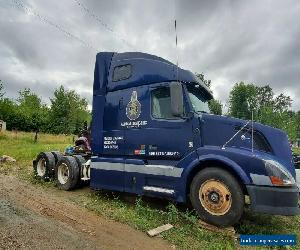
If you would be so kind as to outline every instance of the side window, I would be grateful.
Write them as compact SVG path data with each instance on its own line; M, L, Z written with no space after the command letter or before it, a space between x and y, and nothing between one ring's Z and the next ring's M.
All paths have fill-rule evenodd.
M178 117L173 116L171 110L171 102L170 91L169 87L160 87L151 91L151 109L152 115L154 118L161 119L178 119Z
M123 65L115 67L113 72L112 81L116 82L117 81L124 80L130 78L132 74L132 66L129 64L125 65Z

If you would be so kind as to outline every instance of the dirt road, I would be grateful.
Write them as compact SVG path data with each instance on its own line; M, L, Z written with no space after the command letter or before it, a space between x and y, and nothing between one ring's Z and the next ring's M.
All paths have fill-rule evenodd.
M172 249L170 245L162 239L156 238L150 238L144 233L135 230L128 226L102 217L72 203L67 198L70 193L57 191L56 192L26 183L21 181L15 177L0 175L0 249L106 249Z

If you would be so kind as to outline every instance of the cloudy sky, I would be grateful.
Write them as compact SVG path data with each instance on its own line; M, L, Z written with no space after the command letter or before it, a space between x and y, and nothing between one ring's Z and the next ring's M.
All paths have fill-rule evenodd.
M15 98L19 90L25 87L29 87L42 97L43 101L48 103L54 89L61 85L69 89L73 89L91 101L94 63L96 53L102 51L141 51L161 56L175 63L176 59L174 21L176 17L178 28L178 54L180 66L191 71L204 73L207 78L212 80L212 87L215 97L226 103L229 92L234 83L241 81L263 85L269 83L276 93L282 92L293 97L293 109L300 109L300 1L263 0L241 1L235 0L161 1L149 1L131 0L127 1L71 0L50 1L46 0L0 0L0 79L4 82L6 94L10 97Z

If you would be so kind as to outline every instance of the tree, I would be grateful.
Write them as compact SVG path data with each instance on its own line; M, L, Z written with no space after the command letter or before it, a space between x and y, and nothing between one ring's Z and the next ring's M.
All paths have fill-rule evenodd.
M292 101L290 97L285 95L282 93L275 97L272 88L268 85L260 87L253 84L246 84L243 82L235 84L233 88L230 93L229 101L230 107L230 114L235 117L246 119L251 119L251 112L253 109L255 117L258 121L262 115L261 112L263 108L267 107L271 108L275 112L281 112L286 111L290 108Z
M211 100L210 100L208 104L209 104L209 108L211 113L218 115L222 115L222 105L220 101L218 100L213 99ZM211 87L211 80L205 79L205 77L203 73L197 73L196 71L195 75L198 79L204 83L210 90Z
M211 112L212 113L218 115L222 115L222 105L220 101L218 100L213 99L209 101L209 108Z
M33 92L29 88L25 88L25 89L19 92L19 96L17 99L17 110L19 121L17 128L24 131L36 131L45 130L45 126L47 125L48 121L48 114L49 110L46 105L42 103L41 99Z
M16 124L17 114L16 115L17 106L13 101L7 98L5 98L5 93L3 83L0 79L0 119L6 121L7 121L7 129L12 129L15 124Z
M202 73L197 73L196 71L195 76L198 78L209 88L211 87L211 80L205 79L204 74Z
M259 106L266 107L264 106L269 106L269 107L274 105L274 99L273 101L274 93L272 89L269 85L266 85L261 87L256 87L257 94L256 98L257 102L257 107Z
M229 113L231 116L243 119L251 119L251 109L255 109L257 105L256 99L257 93L257 87L252 84L246 84L243 82L239 82L241 83L236 83L230 93L229 100Z
M282 112L274 112L274 109L271 107L263 107L261 111L261 114L259 122L270 126L284 130L288 135L290 140L294 140L298 138L298 133L297 116L295 112L286 110Z
M299 110L296 114L295 120L296 124L296 139L299 139L300 137L300 112Z
M3 84L1 79L0 81L0 101L4 96L5 94Z
M285 96L285 95L281 93L282 94L280 94L275 98L274 103L274 110L278 112L282 112L287 110L291 107L292 101L292 100L290 96Z
M42 103L40 98L28 88L24 88L26 89L19 91L19 96L16 101L6 98L2 97L0 100L0 119L7 121L7 129L16 129L24 131L32 131L43 130L45 125L48 122L46 118L47 118L48 109L45 104ZM3 84L1 93L3 93Z
M54 133L66 133L64 134L78 133L84 122L90 120L90 115L87 109L88 104L86 99L80 97L75 91L71 91L65 90L63 86L61 86L55 90L54 94L54 98L50 99L51 103L51 109L50 116L51 124L50 131Z
M38 131L54 133L67 133L65 134L77 133L82 127L84 121L90 121L91 117L87 109L88 104L86 100L82 98L74 91L67 91L62 86L55 91L54 96L51 100L51 108L47 107L47 105L42 102L42 99L28 88L21 90L17 99L13 100L8 98L4 98L4 88L2 83L0 80L0 119L7 121L7 130L16 129L24 131Z
M17 105L11 100L7 98L4 98L0 100L0 119L6 121L7 123L7 129L11 130L15 126L17 122L16 123L17 118L17 114L16 109L17 111Z
M294 139L298 136L297 123L297 114L289 109L291 107L292 99L282 93L277 96L274 96L274 93L271 87L267 85L260 87L253 84L246 84L242 82L235 84L233 88L230 93L229 102L229 113L233 116L239 118L251 120L251 110L254 114L254 120L267 125L281 129L282 129L288 133L290 139Z

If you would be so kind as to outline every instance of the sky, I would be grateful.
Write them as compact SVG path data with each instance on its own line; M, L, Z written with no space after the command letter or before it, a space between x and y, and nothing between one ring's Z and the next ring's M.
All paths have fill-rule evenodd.
M77 92L91 103L94 65L96 53L103 51L123 52L128 51L138 51L154 54L176 63L177 57L181 68L204 74L206 78L211 80L214 96L226 105L230 91L235 83L242 81L259 85L269 84L276 94L283 93L292 97L294 110L300 110L300 19L300 0L254 0L250 1L226 0L192 0L188 1L156 0L149 1L131 0L126 1L118 0L103 1L97 0L62 0L58 1L40 0L0 0L0 78L4 84L6 95L12 98L18 97L18 91L26 87L37 93L45 103L49 103L54 90L60 85ZM178 46L176 50L174 24L175 18L177 22Z

